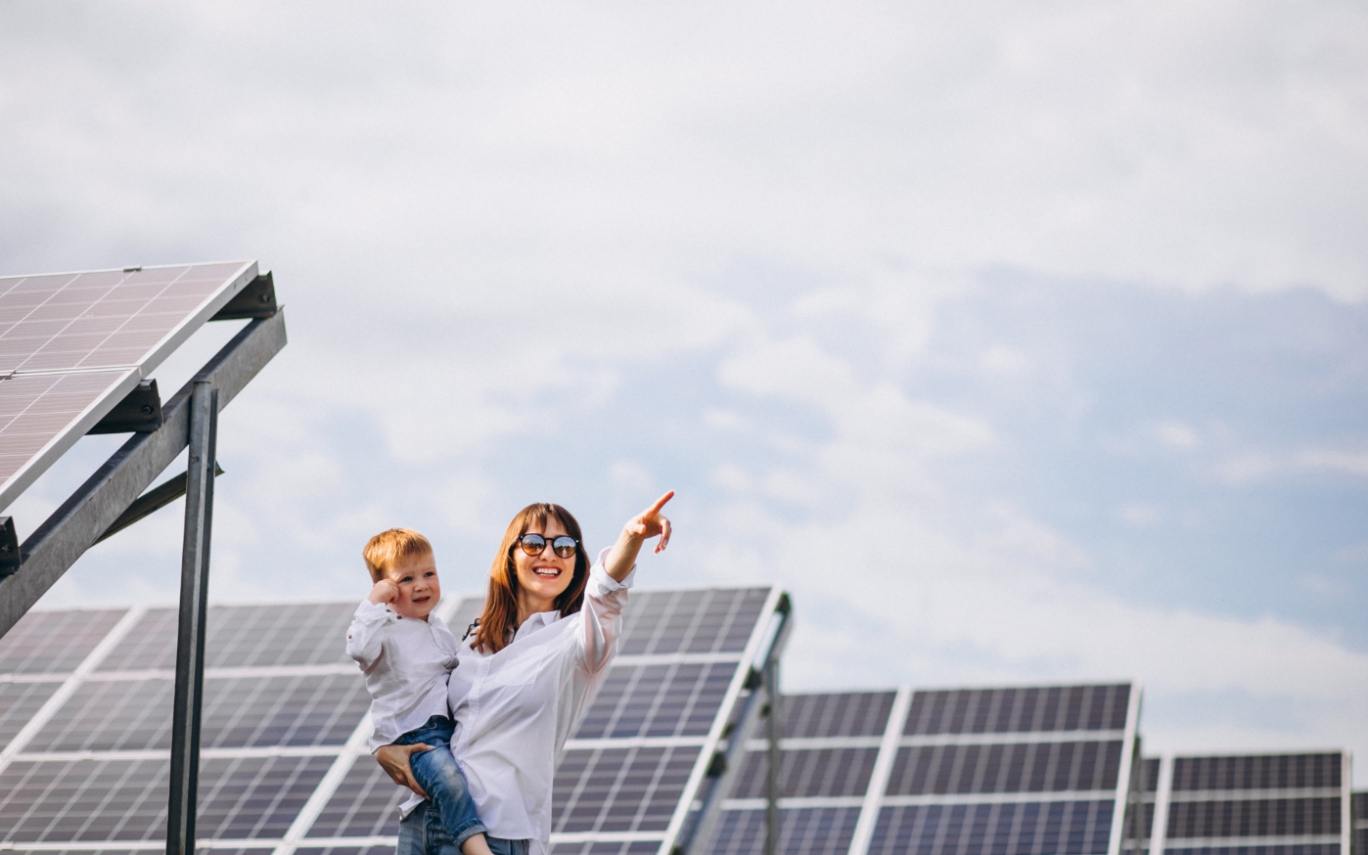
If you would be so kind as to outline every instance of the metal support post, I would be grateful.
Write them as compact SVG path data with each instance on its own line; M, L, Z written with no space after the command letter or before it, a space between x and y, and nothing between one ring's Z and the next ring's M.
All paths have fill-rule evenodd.
M189 425L189 450L179 623L174 702L167 835L167 855L194 855L201 711L208 588L218 404L218 391L210 381L196 379L192 389Z
M766 828L765 855L777 855L779 849L780 827L779 801L781 794L781 777L783 716L779 683L779 658L775 655L766 662L764 678L768 702L767 725L768 747L766 789Z

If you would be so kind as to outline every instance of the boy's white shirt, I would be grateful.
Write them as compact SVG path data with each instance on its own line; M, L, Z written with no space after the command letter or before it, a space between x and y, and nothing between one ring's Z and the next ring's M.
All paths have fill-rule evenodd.
M365 676L367 690L371 698L372 734L369 747L372 751L425 724L432 715L448 716L448 681L451 670L456 666L459 644L444 622L434 612L425 620L401 617L385 604L376 604L366 600L359 604L347 633L346 653L359 664Z

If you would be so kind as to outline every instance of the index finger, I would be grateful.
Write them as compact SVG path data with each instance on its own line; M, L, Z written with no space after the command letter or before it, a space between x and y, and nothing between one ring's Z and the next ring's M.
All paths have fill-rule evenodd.
M672 499L676 491L670 490L656 501L648 511L648 513L656 513L660 511L666 503Z

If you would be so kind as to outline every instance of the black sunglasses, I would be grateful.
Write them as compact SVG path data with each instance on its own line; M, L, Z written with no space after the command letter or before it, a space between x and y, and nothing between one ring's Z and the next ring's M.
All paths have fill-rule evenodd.
M530 533L522 536L518 539L518 543L524 552L530 556L540 556L547 546L547 540L542 534ZM560 535L550 541L554 554L562 558L569 558L575 555L578 543L575 539L566 535Z

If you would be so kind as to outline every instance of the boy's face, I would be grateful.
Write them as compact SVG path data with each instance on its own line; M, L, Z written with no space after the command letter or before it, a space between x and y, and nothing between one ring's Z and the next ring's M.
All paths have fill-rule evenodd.
M390 569L387 578L397 586L400 593L390 607L400 616L413 619L425 619L437 604L441 596L439 580L433 554L410 557Z

